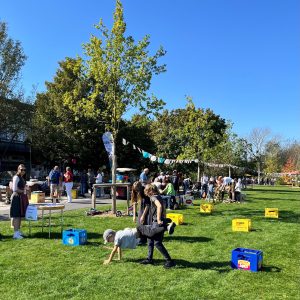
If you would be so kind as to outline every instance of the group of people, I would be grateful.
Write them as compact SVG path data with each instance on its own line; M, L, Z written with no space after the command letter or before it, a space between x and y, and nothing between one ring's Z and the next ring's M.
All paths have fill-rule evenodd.
M176 263L172 259L169 253L163 244L164 232L167 231L171 234L173 234L176 224L166 217L166 211L164 202L156 185L147 183L143 181L146 177L141 177L141 180L134 183L132 189L132 195L131 200L134 208L133 221L137 223L135 228L128 228L116 232L112 229L108 229L104 232L103 237L105 243L110 242L115 244L107 260L104 261L104 264L109 264L117 252L119 261L122 257L121 252L124 248L135 249L137 245L144 244L148 241L148 251L146 259L143 260L139 263L146 265L150 265L154 264L153 257L154 251L154 247L162 254L165 260L164 268L169 268L174 267ZM144 170L146 176L148 172Z
M145 168L140 176L140 180L144 185L148 183L154 184L157 188L161 196L165 203L167 209L174 209L180 204L176 202L176 196L180 195L180 189L182 188L184 195L188 190L192 183L189 177L175 170L169 174L167 171L166 173L162 172L155 174L151 179L149 176L149 169Z
M213 202L218 201L227 202L238 202L238 203L242 201L242 197L241 193L243 188L243 186L241 178L238 179L234 178L218 176L217 178L213 177L207 178L209 177L205 175L201 177L201 197ZM225 195L228 197L225 199Z
M133 249L138 245L142 245L148 243L148 250L147 257L139 263L146 265L150 265L154 264L153 257L155 247L161 253L165 260L164 268L172 268L176 264L163 244L164 232L167 231L172 234L176 225L172 220L166 218L166 209L172 207L176 203L175 196L179 194L180 184L184 184L183 176L175 170L170 174L162 172L156 175L151 179L149 175L149 169L145 168L140 175L139 181L134 182L132 187L131 202L133 206L133 220L136 224L136 228L127 228L123 230L115 231L109 228L104 232L103 237L105 243L110 242L115 244L107 260L104 261L104 264L110 264L115 254L118 253L118 259L121 260L121 251L126 248ZM190 179L186 176L185 186L187 190L190 185Z
M70 167L66 167L65 173L60 172L59 166L55 166L50 172L48 176L48 184L50 187L50 196L54 203L59 201L61 195L65 188L66 192L68 201L70 204L72 201L72 190L74 182L74 176L72 172ZM90 169L86 170L88 171L84 170L79 173L80 192L80 196L85 197L85 194L89 192L93 195L93 184L98 183L103 183L104 172L99 169L96 174ZM101 197L101 188L96 190L97 197Z
M54 203L59 202L60 196L65 187L67 198L68 203L72 203L72 191L74 178L72 171L70 167L66 167L65 173L61 173L59 168L60 167L56 166L50 171L48 178L48 184L50 187L50 196L53 202Z

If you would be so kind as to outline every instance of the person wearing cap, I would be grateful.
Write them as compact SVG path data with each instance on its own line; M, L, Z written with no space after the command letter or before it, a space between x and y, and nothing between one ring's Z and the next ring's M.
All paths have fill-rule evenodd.
M145 236L148 238L152 238L157 235L159 235L165 231L169 231L169 234L173 234L176 224L170 219L165 219L161 226L153 225L145 225L141 224L136 228L126 228L123 230L115 231L111 229L107 229L103 234L104 244L110 243L114 243L114 246L110 255L107 260L105 260L103 264L109 264L112 260L115 254L118 253L118 260L121 260L122 256L122 249L135 249L138 244L140 236Z

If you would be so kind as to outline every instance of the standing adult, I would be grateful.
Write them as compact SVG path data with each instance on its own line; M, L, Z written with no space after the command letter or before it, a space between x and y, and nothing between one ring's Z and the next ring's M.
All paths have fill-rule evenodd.
M201 198L206 198L208 190L208 176L204 174L203 175L201 178L201 188L202 186L201 194Z
M87 176L86 170L82 170L84 171L80 172L80 195L83 197L85 197L85 194L88 190L88 174Z
M186 175L184 175L183 184L184 195L185 195L187 191L190 187L191 183L191 179Z
M173 184L174 188L176 193L179 194L179 177L177 171L178 170L173 170L173 171L170 182Z
M20 230L21 224L21 218L25 217L26 210L28 205L28 199L26 194L25 193L25 184L26 186L25 175L26 169L24 165L25 164L20 164L18 167L16 175L13 178L12 185L12 189L13 193L11 197L10 217L12 218L12 224L14 229L14 233L13 238L16 239L21 239L23 238L22 234Z
M91 192L91 196L93 193L93 185L95 182L95 175L93 171L91 170L93 169L88 169L88 174L87 172L88 180L88 187L90 190Z
M48 178L48 185L50 185L50 198L51 198L53 203L59 202L60 191L60 187L62 183L62 177L58 166L55 166L50 172Z
M147 169L146 167L140 175L140 179L139 181L141 182L143 186L147 186L145 185L151 182L150 181L148 177L149 171L148 167Z
M243 186L241 179L239 178L235 186L235 199L239 204L241 201L241 193Z
M150 206L150 201L149 197L145 195L144 191L144 187L141 182L137 181L135 182L134 182L132 187L131 202L133 206L133 222L137 221L137 225L148 225L149 222L148 217L149 210ZM143 236L140 239L139 245L146 244L147 242L147 238Z
M70 167L66 167L66 172L64 174L64 183L66 190L67 195L68 203L71 203L72 201L72 196L73 178L73 174Z
M164 224L165 214L165 208L161 196L160 196L156 186L151 184L147 184L145 188L145 195L149 197L151 203L149 215L149 225L157 224L158 226ZM154 246L156 247L163 256L165 260L164 268L170 268L175 266L175 262L171 258L168 252L163 243L164 232L163 232L153 236L153 237L148 239L148 254L147 259L141 261L141 264L153 264L153 260Z
M97 184L101 184L103 181L103 175L104 175L102 171L100 170L102 169L98 169L96 178L95 179L95 183ZM101 197L102 192L102 188L97 188L96 191L96 197Z

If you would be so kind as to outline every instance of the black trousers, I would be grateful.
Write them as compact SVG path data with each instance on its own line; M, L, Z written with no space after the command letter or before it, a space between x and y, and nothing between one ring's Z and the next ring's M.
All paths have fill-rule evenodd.
M171 260L171 258L167 250L163 244L164 231L160 234L158 234L153 237L148 239L148 260L152 260L153 259L154 247L162 254L165 260Z
M158 225L157 223L153 223L150 227L146 227L142 230L148 231L148 254L147 258L148 260L152 260L153 259L154 247L162 254L166 261L167 260L171 260L171 258L167 250L163 244L164 231L168 228L167 227L168 223L172 222L172 220L168 218L165 218L162 225Z

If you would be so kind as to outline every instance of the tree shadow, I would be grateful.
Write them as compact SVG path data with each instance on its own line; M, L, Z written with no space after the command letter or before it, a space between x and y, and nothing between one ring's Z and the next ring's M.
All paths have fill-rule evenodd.
M28 234L28 238L32 238L54 239L62 239L62 233L58 232L51 232L50 237L50 238L49 237L49 231L45 230L47 231L44 230L44 232L31 232L31 235ZM87 239L98 239L102 236L100 234L96 233L89 233L91 232L87 233ZM96 246L95 245L99 246L100 244L101 243L91 242L88 241L86 245L92 246L92 245Z
M173 236L166 236L165 235L164 240L168 241L169 240L181 241L190 243L201 242L209 242L213 240L212 238L196 236L175 236L171 235Z
M286 202L287 201L291 201L295 202L296 201L300 201L300 200L296 199L297 198L291 199L283 199L279 197L273 197L265 198L258 196L257 197L253 197L253 200L258 201L282 201Z
M284 211L279 210L279 218L277 219L265 218L269 220L267 221L272 221L277 220L282 221L288 223L300 223L300 215L299 213L295 213L292 211Z
M50 239L49 236L49 232L47 231L43 231L45 232L31 232L31 235L28 234L27 238L49 239L49 240L56 239L62 239L62 234L57 232L51 232L50 235Z
M283 190L271 189L267 189L255 188L251 190L248 190L248 191L269 193L271 192L272 193L299 193L299 190Z

